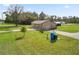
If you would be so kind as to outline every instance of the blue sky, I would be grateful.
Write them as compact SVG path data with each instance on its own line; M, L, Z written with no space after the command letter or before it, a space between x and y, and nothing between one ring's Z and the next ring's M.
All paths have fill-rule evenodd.
M47 14L50 15L64 16L79 16L79 4L20 4L24 7L24 11L28 11L32 12L36 11L34 12L40 13L42 11ZM9 6L9 4L0 4L0 19L2 16L1 15L3 11L6 11Z

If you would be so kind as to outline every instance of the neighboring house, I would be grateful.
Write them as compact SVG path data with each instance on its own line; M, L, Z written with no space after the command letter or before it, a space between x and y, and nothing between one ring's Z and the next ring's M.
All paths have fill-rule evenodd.
M48 30L55 29L56 28L56 24L55 23L48 20L36 20L38 21L33 21L32 24L32 28L39 30Z

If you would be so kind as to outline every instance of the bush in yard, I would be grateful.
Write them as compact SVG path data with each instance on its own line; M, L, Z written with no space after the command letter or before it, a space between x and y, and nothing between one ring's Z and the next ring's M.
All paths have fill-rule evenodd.
M39 30L40 33L44 33L44 30Z
M27 28L23 27L21 28L21 32L23 32L24 36L23 34L23 38L25 35L26 29Z

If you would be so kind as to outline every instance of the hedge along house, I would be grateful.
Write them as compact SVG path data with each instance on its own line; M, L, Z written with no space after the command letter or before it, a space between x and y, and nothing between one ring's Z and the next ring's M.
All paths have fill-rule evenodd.
M36 29L37 30L48 30L55 29L56 28L56 24L55 23L48 20L36 20L38 21L33 21L32 24L32 28Z

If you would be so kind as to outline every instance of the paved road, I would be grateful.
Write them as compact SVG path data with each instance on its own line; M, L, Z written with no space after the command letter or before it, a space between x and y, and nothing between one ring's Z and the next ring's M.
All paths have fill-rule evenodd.
M55 30L55 32L61 35L62 35L74 38L74 39L78 39L79 41L79 32L75 33L72 33L60 31ZM53 32L53 30L49 31L52 32Z

